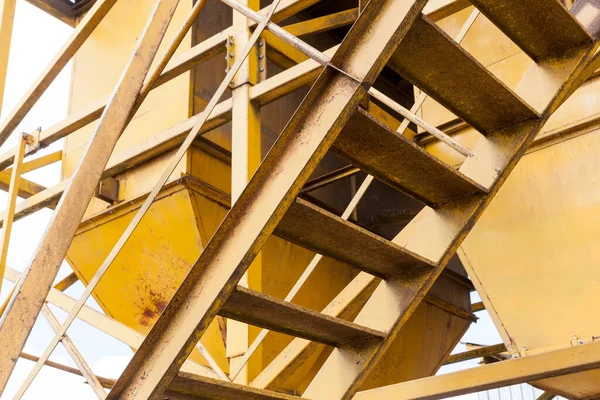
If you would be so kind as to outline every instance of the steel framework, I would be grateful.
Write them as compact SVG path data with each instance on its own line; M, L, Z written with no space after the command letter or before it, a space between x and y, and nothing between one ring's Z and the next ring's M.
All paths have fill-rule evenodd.
M0 271L16 287L0 310L0 394L4 389L20 356L37 363L15 398L21 398L44 364L83 376L100 399L161 399L165 398L232 399L292 399L300 397L268 390L273 382L293 373L320 343L335 347L301 396L309 399L438 398L600 368L599 343L519 358L449 375L427 378L359 392L367 377L379 374L376 367L421 301L432 302L468 319L473 315L436 301L428 292L547 120L581 83L592 76L600 62L597 41L558 0L472 0L475 9L454 39L441 31L431 19L465 9L467 1L444 1L424 15L426 0L372 0L351 10L281 27L279 23L316 2L304 0L275 0L259 12L257 3L220 0L236 11L232 26L178 55L174 55L207 1L197 1L163 54L156 56L179 0L158 0L113 93L46 130L22 134L16 147L0 155L1 180L10 200L1 218ZM231 208L146 337L84 304L171 178L174 170L197 138L230 121L234 124ZM134 217L78 300L61 293L78 280L74 274L52 285L89 204L101 181L174 149L169 162ZM126 150L112 154L118 140L149 92L222 52L233 36L236 44L226 76L202 112ZM7 140L54 79L110 11L116 0L69 4L60 17L76 26L68 42L0 126L0 145ZM484 14L535 62L512 91L463 49L461 42L480 14ZM317 253L283 301L247 288L245 274L252 263L261 263L260 251L273 233ZM426 205L392 241L384 239L348 221L375 178ZM100 329L137 350L121 377L115 381L95 376L66 332L77 317ZM96 127L73 176L48 189L22 178L22 174L60 160L60 152L29 161L27 156L93 122ZM324 256L336 259L362 270L321 313L290 303ZM233 362L227 375L199 341L216 315L264 328ZM46 207L54 209L53 216L28 268L21 274L5 264L13 221ZM260 108L307 84L311 89L263 160L256 134ZM362 170L369 174L339 217L298 196L302 193ZM417 114L429 96L484 135L473 147L466 146ZM270 330L297 337L251 382L247 381L246 365ZM386 65L423 91L409 110L372 86ZM410 123L459 154L464 160L457 170L433 156L416 142L402 135ZM40 312L48 321L56 334L40 357L23 353L23 347ZM5 78L15 0L1 0L0 29L0 94ZM296 64L269 79L260 68L257 47L275 47ZM355 165L314 182L308 179L330 148ZM339 45L321 52L300 37L350 25L351 29ZM396 131L381 123L361 105L371 97L400 117L402 122ZM60 341L78 366L76 370L47 360ZM194 375L184 368L195 363L187 358L197 348L212 368L194 365ZM507 348L502 345L458 357L464 359L503 352ZM47 305L52 304L70 313L66 321L60 324ZM56 14L65 6L63 2L39 2ZM86 12L75 23L73 7ZM359 315L348 322L350 308ZM221 99L231 86L232 98Z

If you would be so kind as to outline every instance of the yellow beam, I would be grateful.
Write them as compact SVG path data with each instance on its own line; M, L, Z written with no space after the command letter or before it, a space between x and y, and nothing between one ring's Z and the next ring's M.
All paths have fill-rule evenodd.
M24 174L62 160L62 150L60 150L34 159L24 163L23 164L21 172ZM5 170L10 172L10 169Z
M550 352L500 362L462 371L416 380L357 393L353 400L389 399L400 400L439 399L507 386L591 370L600 367L600 343L592 343Z
M456 363L464 361L483 357L492 355L496 355L507 351L505 344L498 344L496 345L486 346L463 352L451 355L448 357L444 364L445 365Z
M311 34L315 34L352 24L358 16L358 8L351 9L332 14L317 18L312 19L289 25L282 27L287 31L295 36L299 37Z
M102 385L89 366L82 355L77 349L68 335L64 334L61 341L68 354L69 354L83 376L99 399L105 399L106 393ZM60 323L56 318L48 306L45 304L42 308L42 313L52 329L56 332L60 327ZM13 399L20 400L28 387L22 387Z
M22 198L27 199L36 194L46 189L45 187L34 182L28 180L24 178L21 178L19 183L18 190L18 197ZM10 186L11 175L11 171L6 170L4 171L0 171L0 190L8 191Z
M11 176L9 187L6 211L6 218L3 225L3 229L0 238L0 276L3 276L6 268L6 263L8 252L12 227L13 222L17 196L19 189L19 182L21 178L21 168L27 142L27 139L24 134L19 140L17 151L15 158L15 164ZM2 286L2 281L0 281L0 289Z
M59 200L70 180L67 179L52 187L33 195L24 201L21 202L16 205L14 215L14 219L17 220L33 213L43 208L48 207L52 208ZM2 227L8 215L5 210L0 216L0 227Z
M237 200L261 162L261 139L260 108L250 101L250 90L259 80L259 63L257 51L251 51L232 82L232 148L231 183L232 205ZM257 329L247 324L231 319L226 319L227 327L226 353L230 363L230 371L241 371L236 377L231 377L236 383L248 384L252 376L258 373L262 365L262 357L255 358L251 364L241 365L243 355L248 349ZM242 50L247 44L251 35L246 17L233 9L234 59L238 59L242 55ZM239 283L239 285L261 292L262 259L259 254ZM242 4L254 10L260 9L260 2L256 0L241 0ZM256 49L260 46L265 46L265 30L259 40Z
M2 110L3 98L8 67L10 49L14 20L16 0L0 0L0 111Z
M0 126L0 146L4 143L35 104L65 66L116 2L116 0L98 0L86 15L71 36L58 53L22 98L14 109L4 120Z

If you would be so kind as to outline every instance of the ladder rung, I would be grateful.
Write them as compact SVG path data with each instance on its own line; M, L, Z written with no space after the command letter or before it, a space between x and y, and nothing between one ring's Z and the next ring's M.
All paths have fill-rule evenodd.
M493 75L431 21L422 15L416 21L389 61L389 66L459 117L483 133L529 119L538 117L537 113L527 104Z
M557 0L472 0L473 4L525 52L536 61L549 55L560 53L565 50L591 40L590 36L573 15L569 13L561 3Z
M275 331L333 346L376 337L385 338L385 333L360 326L350 322L323 314L276 298L253 290L238 286L229 297L219 313L221 316Z
M414 143L380 122L367 112L362 109L358 109L334 142L334 150L341 156L367 172L373 175L379 180L430 206L435 206L472 195L487 192L484 188L451 167L445 164Z
M298 198L288 210L275 231L276 235L313 251L353 266L364 271L380 277L385 278L410 270L434 265L432 262L366 230L304 200Z
M297 400L302 399L299 397L270 391L218 380L186 373L180 372L176 378L171 383L165 393L166 397L178 399L217 400Z

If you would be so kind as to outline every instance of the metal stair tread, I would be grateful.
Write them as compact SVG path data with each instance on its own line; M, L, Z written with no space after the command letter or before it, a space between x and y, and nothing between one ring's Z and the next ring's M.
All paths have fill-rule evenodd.
M282 333L333 346L376 337L385 338L385 333L371 329L337 318L332 317L318 312L238 285L219 312L221 316Z
M591 41L591 37L572 14L557 0L473 0L472 3L489 19L534 60L538 60L547 56L560 53L587 41Z
M402 76L459 117L482 133L512 125L518 122L539 117L538 113L478 62L450 37L426 17L422 15L415 22L387 64Z
M384 278L392 276L418 268L435 266L433 262L422 257L335 215L302 199L295 199L273 234L328 257L346 263L371 274Z
M333 145L333 149L336 153L388 185L428 205L433 207L472 195L486 193L486 189L450 166L442 162L414 143L385 125L367 112L362 109L358 109L339 135Z

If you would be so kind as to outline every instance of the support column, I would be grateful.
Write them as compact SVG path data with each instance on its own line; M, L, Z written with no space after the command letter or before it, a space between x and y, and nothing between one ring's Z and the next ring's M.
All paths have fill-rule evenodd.
M0 113L2 108L6 78L8 67L8 63L13 27L16 0L0 0Z
M256 49L250 54L232 81L232 98L233 102L232 117L232 204L237 200L261 162L261 142L260 109L250 101L250 88L257 83L259 78L258 63L258 55ZM230 363L230 371L234 372L239 370L244 355L259 331L258 328L233 320L227 320L227 331L226 354ZM228 45L232 52L234 60L238 58L239 54L246 44L251 34L247 18L236 11L232 9L234 34L233 39ZM258 291L262 290L262 258L260 253L238 284ZM258 348L252 358L241 370L234 381L241 384L247 384L258 373L261 366L261 348ZM242 0L245 5L255 10L260 10L260 0ZM264 39L260 38L258 43L259 47L266 46Z

